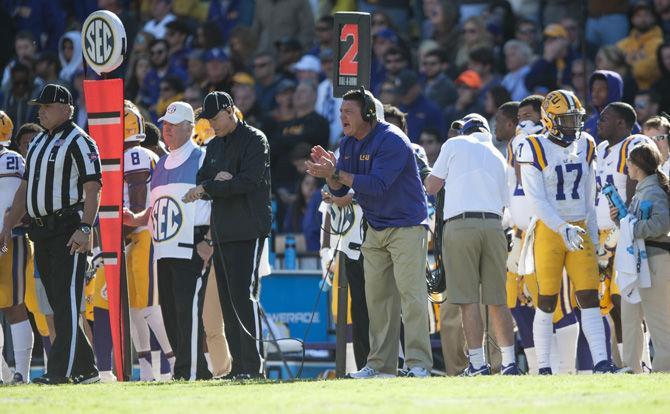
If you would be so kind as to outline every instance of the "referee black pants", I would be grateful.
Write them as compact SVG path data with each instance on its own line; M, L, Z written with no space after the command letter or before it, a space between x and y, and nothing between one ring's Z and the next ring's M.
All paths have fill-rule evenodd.
M357 367L360 371L366 364L368 355L370 351L369 334L369 319L366 299L365 296L365 285L362 253L357 261L349 258L341 252L344 256L345 266L345 270L349 286L349 291L351 299L352 341L355 359Z
M220 299L224 318L225 333L232 359L231 375L246 374L257 377L263 375L263 343L258 341L261 337L261 323L257 298L259 291L259 265L265 239L254 239L246 241L225 242L215 245L214 256L214 262Z
M88 375L97 371L94 360L92 348L79 324L79 313L82 297L85 272L87 264L86 259L86 254L70 254L70 247L65 246L71 236L68 233L34 241L34 251L37 269L40 275L49 303L53 310L54 323L56 332L56 337L52 345L47 364L47 370L49 378L56 378L75 377L79 375Z
M167 335L175 355L174 378L178 380L193 380L210 379L212 375L208 369L203 347L204 337L204 330L202 316L205 289L209 268L203 269L204 262L194 247L192 259L162 258L157 261L157 274L160 303ZM196 233L194 245L202 241L202 234Z

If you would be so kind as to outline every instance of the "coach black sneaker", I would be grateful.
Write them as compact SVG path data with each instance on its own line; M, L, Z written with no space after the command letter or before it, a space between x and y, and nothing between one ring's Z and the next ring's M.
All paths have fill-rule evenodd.
M539 375L553 375L552 371L550 367L546 367L544 368L539 368L538 376Z
M89 384L96 383L100 381L100 379L98 371L93 371L93 372L86 374L82 374L72 377L72 382L75 384Z
M57 385L66 384L70 383L70 379L66 377L49 377L48 375L44 375L44 376L39 377L32 380L33 385L34 384L43 385Z

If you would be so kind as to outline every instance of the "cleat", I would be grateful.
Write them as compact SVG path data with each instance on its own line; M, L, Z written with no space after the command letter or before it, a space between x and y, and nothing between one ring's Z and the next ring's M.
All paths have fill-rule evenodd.
M117 378L115 376L112 371L101 371L99 372L100 382L105 383L110 383L117 382Z
M229 380L234 380L236 375L231 373L228 373L228 374L220 376L214 377L211 379L216 380L226 381Z
M232 380L237 381L262 380L266 379L266 378L264 374L256 373L241 373L233 376L232 375Z
M623 372L619 368L615 366L611 360L605 360L601 361L593 367L593 374L611 374Z
M100 382L100 377L98 371L93 371L93 372L86 374L81 374L76 376L72 378L72 382L75 384L90 384Z
M461 375L463 377L471 377L485 375L491 375L491 373L490 366L486 364L480 368L476 369L471 365L473 364L469 364L467 368L465 369Z
M27 384L28 382L24 380L24 379L21 373L15 372L13 378L11 382L11 384L16 385L23 384Z
M43 385L55 385L68 384L70 383L70 379L65 377L50 377L46 375L33 379L32 383L34 384Z
M553 375L551 368L547 367L543 368L539 368L539 370L538 375Z
M512 363L504 367L503 365L501 368L501 375L522 375L517 366L516 363Z
M364 366L361 370L347 374L346 378L357 379L363 379L384 378L395 378L395 375L380 372L368 366Z

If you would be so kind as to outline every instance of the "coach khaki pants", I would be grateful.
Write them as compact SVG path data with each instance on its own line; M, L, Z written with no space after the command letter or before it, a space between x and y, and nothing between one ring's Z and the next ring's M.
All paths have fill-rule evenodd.
M654 357L652 363L652 369L656 372L670 372L670 254L664 253L649 256L649 264L651 276L651 288L640 289L641 302L637 304L631 304L622 299L622 317L624 362L636 372L639 372L644 338L641 326L642 318L646 322L654 349Z
M395 375L397 371L401 314L404 323L405 359L408 368L421 367L431 371L433 362L429 334L429 316L426 304L427 294L425 271L427 247L427 235L425 227L421 226L390 228L378 231L369 227L362 248L364 260L365 288L370 324L370 352L367 365L378 371Z
M206 338L206 342L212 365L212 376L219 377L228 374L231 370L231 357L225 335L223 317L220 303L215 271L212 265L210 268L210 276L207 283L205 294L203 314L203 322Z

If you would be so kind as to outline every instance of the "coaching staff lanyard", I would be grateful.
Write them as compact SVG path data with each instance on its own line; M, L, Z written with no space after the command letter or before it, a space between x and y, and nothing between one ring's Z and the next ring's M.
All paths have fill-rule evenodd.
M92 349L78 323L86 265L86 257L90 242L90 226L97 215L101 185L101 169L97 147L92 139L69 119L61 125L37 135L31 143L27 156L25 173L9 218L14 223L27 212L30 217L29 234L34 243L36 265L45 288L48 300L54 312L54 321L57 334L49 355L47 367L48 377L56 382L63 382L67 379L97 375ZM23 195L25 203L17 201Z

